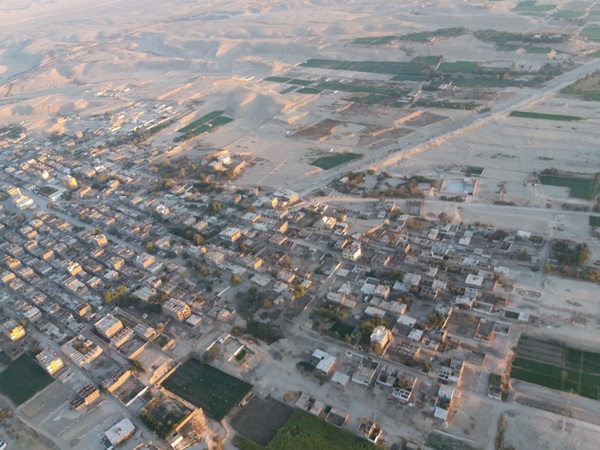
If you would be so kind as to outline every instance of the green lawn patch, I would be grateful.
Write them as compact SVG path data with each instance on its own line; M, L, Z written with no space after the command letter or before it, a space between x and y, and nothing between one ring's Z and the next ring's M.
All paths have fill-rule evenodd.
M11 362L5 370L0 375L0 392L12 400L15 404L20 405L53 382L54 380L48 373L44 371L38 363L31 357L27 354L23 354L18 358Z
M288 77L272 76L271 76L266 78L265 77L264 81L281 83L285 83L291 80L292 79Z
M592 227L600 227L600 216L590 216L589 219L589 225Z
M598 194L599 187L600 175L596 174L594 177L586 178L564 175L563 176L543 175L539 176L541 184L569 188L571 197L589 200L595 199Z
M256 444L250 440L236 437L234 444L241 450L325 450L376 450L380 448L366 440L326 422L320 418L304 412L296 410L274 436L273 440L265 447Z
M179 368L162 383L163 387L198 407L202 408L212 418L219 421L238 403L251 391L252 385L193 358L191 358Z
M518 117L536 119L546 120L565 121L579 121L583 119L578 116L562 115L548 114L544 113L540 113L525 111L514 111L509 115L513 117Z
M587 56L596 58L600 57L600 50L597 50L593 52L587 54Z
M600 26L589 26L584 28L583 28L581 32L580 33L580 37L583 37L596 42L600 42Z
M324 170L328 170L355 159L362 157L362 155L353 153L341 153L339 154L321 157L309 164L320 168Z
M553 50L549 47L528 47L525 51L529 54L547 54L551 52Z

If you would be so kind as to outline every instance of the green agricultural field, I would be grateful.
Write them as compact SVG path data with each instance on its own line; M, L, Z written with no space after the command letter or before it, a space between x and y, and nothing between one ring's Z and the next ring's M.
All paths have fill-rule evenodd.
M548 114L544 113L540 113L525 111L514 111L509 115L512 117L518 117L536 119L546 120L565 121L579 121L583 119L578 116L562 115Z
M593 177L587 178L582 178L566 175L562 176L542 175L540 177L540 182L545 185L564 187L569 188L571 197L591 200L595 199L598 194L600 181L600 174L598 174Z
M212 418L219 421L251 391L252 385L232 376L213 367L205 364L195 358L191 358L179 368L162 383L163 387L198 407L202 408Z
M320 94L322 91L319 89L312 88L308 87L305 87L301 88L296 91L297 93L306 94Z
M600 216L590 216L589 219L589 225L592 227L600 227Z
M550 388L567 392L574 392L580 395L596 400L600 400L600 354L571 348L562 344L530 338L521 338L517 352L517 356L512 362L511 377Z
M289 84L299 86L308 86L312 84L314 82L310 80L298 79L292 79L286 82Z
M542 15L543 13L547 13L555 9L557 5L536 5L537 1L535 0L520 1L517 6L511 10L514 12L525 15L532 15L537 14Z
M425 42L432 38L441 37L455 37L463 35L467 33L468 29L461 27L456 27L452 28L446 28L433 31L425 32L421 32L406 34L398 37L398 39L402 40L418 42Z
M583 29L580 33L580 37L583 37L596 42L600 42L600 26L590 26L583 28Z
M359 45L385 45L389 43L399 39L398 36L381 36L379 37L370 37L356 38L352 43Z
M23 354L18 358L11 362L7 368L0 374L0 393L10 398L15 404L20 405L42 390L54 381L52 377L42 369L40 365L31 357L27 354Z
M354 96L343 99L350 102L365 104L372 105L380 103L386 99L386 97L381 95L374 94L370 94L366 96Z
M551 17L558 18L576 18L581 17L585 15L585 11L578 11L564 10L560 10L551 15L553 16Z
M201 126L222 115L226 111L213 111L195 120L186 126L178 130L178 133L186 133L195 129Z
M525 51L529 54L547 54L551 52L553 50L549 47L528 47Z
M292 86L290 87L289 87L280 92L280 94L285 94L295 90L296 89L298 88L296 86Z
M291 80L292 79L288 77L272 76L271 76L266 78L265 77L264 81L280 83L285 83Z
M355 93L364 93L384 95L385 96L394 95L398 96L405 95L406 91L400 89L394 85L387 85L383 87L370 85L355 81L350 82L332 81L328 81L317 84L315 88L323 90L330 90Z
M236 436L234 443L240 450L325 450L377 450L379 447L347 431L330 424L319 418L304 412L296 410L279 430L269 444L265 448L247 439Z
M174 138L174 142L184 142L194 138L202 134L213 132L222 126L233 121L233 119L222 115L225 111L213 111L187 125L179 130L180 135Z
M328 170L350 161L361 157L363 155L352 153L342 153L333 155L321 157L314 161L309 164L320 168L324 170Z
M438 70L441 72L449 72L460 73L473 72L477 67L477 63L469 61L458 61L456 62L445 62L441 63Z
M588 57L592 57L596 58L600 57L600 50L597 50L593 52L587 54Z
M342 61L315 59L311 59L299 65L303 67L329 69L329 70L350 71L396 75L422 75L423 69L410 63L404 62L359 61Z

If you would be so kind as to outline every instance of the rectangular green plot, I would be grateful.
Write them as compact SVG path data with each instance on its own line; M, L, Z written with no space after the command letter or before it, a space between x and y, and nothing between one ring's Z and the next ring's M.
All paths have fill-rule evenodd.
M366 85L355 82L348 83L344 83L337 81L328 81L317 84L315 88L323 90L329 90L358 93L367 93L383 95L403 95L405 91L401 90L397 87L392 85L392 86L379 87Z
M348 431L337 427L315 416L296 409L292 414L286 423L277 433L267 447L270 450L296 450L300 449L307 450L378 450L377 446L368 441L353 434Z
M578 11L564 10L560 10L551 15L553 16L551 17L560 18L575 18L582 17L585 13L585 11Z
M513 12L524 13L540 13L549 12L555 9L557 5L536 5L537 1L523 1L518 3L516 7L512 9Z
M598 181L599 176L597 175L593 178L580 178L565 176L558 176L542 175L539 177L541 183L547 185L569 188L571 197L580 198L590 200L595 199L598 193L599 185Z
M303 67L316 68L328 68L333 65L334 65L339 62L333 60L317 59L310 59L300 64L299 65Z
M321 157L309 164L320 168L324 170L328 170L350 161L361 157L363 155L352 153L343 153L334 155Z
M513 117L518 117L536 119L546 120L565 121L579 121L583 119L579 116L561 115L524 111L514 111L509 115Z
M559 367L541 362L529 359L517 357L513 362L513 367L517 367L523 369L533 372L544 374L551 377L556 378L560 378L560 374L563 369Z
M292 86L290 87L289 87L280 92L280 94L285 94L295 90L296 89L298 88L296 86Z
M453 72L458 73L473 72L476 68L478 63L470 61L458 61L456 62L445 62L441 63L438 70L441 72Z
M297 93L306 94L320 94L322 91L318 89L308 87L304 87L298 90L297 89Z
M314 81L299 79L292 79L286 83L289 84L299 86L308 86L312 84L313 82Z
M535 372L530 371L517 367L513 367L510 374L511 378L517 379L542 386L557 390L562 390L563 382L560 378L552 377L542 374Z
M265 77L264 81L273 82L284 83L292 79L288 77L272 76L271 76L266 78Z
M195 358L191 358L181 366L162 383L163 387L198 407L200 407L212 418L219 421L251 391L252 385L199 361Z
M355 96L347 98L344 100L349 101L354 103L358 103L372 105L379 103L385 100L386 98L385 96L374 94L370 94L366 96Z
M0 392L12 400L17 405L21 405L50 384L55 380L31 357L25 353L10 363L6 369L0 375Z
M580 33L580 37L583 37L596 42L600 42L600 26L590 26L583 28Z
M211 127L216 127L227 124L233 121L234 120L226 116L221 116L212 120L210 123L213 126Z
M551 52L553 50L549 47L528 47L525 51L529 54L547 54Z
M570 369L577 370L581 370L583 351L567 348L565 357L566 367Z
M178 130L179 133L186 133L193 130L218 117L226 111L213 111L195 120L186 126Z
M600 227L600 216L590 216L589 219L589 225L592 227Z
M398 36L382 36L378 37L372 37L356 38L352 43L359 45L384 45L398 39Z
M580 384L590 386L600 386L600 374L581 372L579 378L579 380Z
M596 400L600 400L600 393L599 386L597 385L595 386L581 385L579 387L579 394L585 397L587 397Z

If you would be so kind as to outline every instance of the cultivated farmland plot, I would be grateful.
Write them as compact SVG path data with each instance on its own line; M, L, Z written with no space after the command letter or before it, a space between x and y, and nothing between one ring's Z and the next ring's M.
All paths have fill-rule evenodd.
M600 401L600 354L574 349L563 344L524 337L519 341L517 356L512 363L511 377L550 388L567 392L571 392Z

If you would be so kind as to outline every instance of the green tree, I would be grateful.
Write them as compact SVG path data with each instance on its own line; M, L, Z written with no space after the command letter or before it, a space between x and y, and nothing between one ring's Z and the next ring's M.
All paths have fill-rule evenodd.
M231 277L230 282L230 286L234 286L239 285L242 281L241 277L237 274L233 274Z
M306 292L306 288L303 286L299 284L294 287L293 295L297 298L301 298L305 296Z
M222 206L220 202L216 201L212 201L209 205L209 210L213 212L217 212L221 210Z

